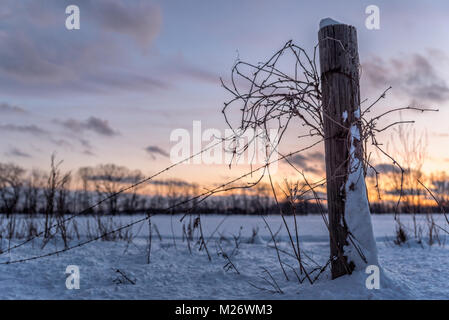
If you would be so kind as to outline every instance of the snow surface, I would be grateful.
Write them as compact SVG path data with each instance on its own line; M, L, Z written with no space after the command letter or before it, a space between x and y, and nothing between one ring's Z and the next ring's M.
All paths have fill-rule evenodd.
M130 244L124 241L98 241L77 249L55 256L29 262L9 265L0 265L0 299L445 299L449 299L448 279L449 248L437 245L431 247L410 242L402 246L395 246L392 241L395 229L392 215L373 215L373 226L379 253L379 261L382 267L380 290L369 290L364 286L368 275L359 270L352 275L332 280L328 269L314 285L306 283L298 284L292 270L286 269L290 281L285 280L278 264L276 252L269 241L271 236L260 216L228 216L207 244L213 260L208 262L206 253L195 248L190 255L186 242L182 242L182 229L178 216L154 216L152 222L162 235L162 242L155 235L152 244L151 263L147 264L146 258L148 227L147 223L133 227L134 239ZM298 225L301 247L304 253L321 265L329 258L329 238L321 217L316 215L298 216ZM40 250L41 240L0 256L0 261L28 257L61 248L61 243L51 241L44 250ZM223 249L229 253L234 248L233 239L240 231L242 235L242 242L237 254L231 257L240 274L222 269L226 262L222 256L218 256L216 242L220 236L229 240L222 240ZM260 287L267 287L259 276L263 276L263 268L268 269L278 283L284 294L274 293L253 288L250 283ZM67 265L78 265L80 269L80 290L68 290L65 286ZM203 228L207 240L223 219L223 215L203 216ZM286 229L282 228L277 237L280 248L291 253ZM283 223L280 216L268 216L267 221L275 233ZM135 285L116 283L120 278L117 269L125 273L130 279L135 280ZM77 219L80 232L86 232L87 221L94 225L94 218ZM142 218L141 217L113 217L116 223L121 224ZM294 258L281 252L281 256L284 262L296 267ZM402 215L400 220L407 226L411 226L411 217ZM259 228L257 241L250 241L253 230ZM286 217L290 227L294 226L292 217ZM437 223L443 224L443 217L437 216ZM8 244L5 239L0 245L4 249ZM172 222L175 237L173 241L171 228ZM426 216L419 216L418 221L424 221ZM71 244L75 244L79 240L72 240Z

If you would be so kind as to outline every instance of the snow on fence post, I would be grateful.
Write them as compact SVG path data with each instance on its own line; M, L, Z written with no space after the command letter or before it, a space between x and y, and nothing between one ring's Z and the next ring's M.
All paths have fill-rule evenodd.
M359 63L356 27L339 23L328 18L320 21L320 29L318 33L324 127L325 137L325 152L330 243L331 263L331 271L333 279L356 270L363 270L369 264L377 264L377 251L373 233L365 183L363 155L363 146L361 140L359 70Z

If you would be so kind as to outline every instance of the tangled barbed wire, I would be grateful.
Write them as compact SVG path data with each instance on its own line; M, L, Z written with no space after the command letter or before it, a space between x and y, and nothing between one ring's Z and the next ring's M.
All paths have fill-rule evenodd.
M317 137L322 141L333 138L325 130L325 122L333 122L346 132L347 159L337 165L348 170L334 170L348 175L360 168L352 165L351 158L358 157L363 168L363 173L366 177L368 167L375 173L377 192L380 198L379 183L379 173L371 159L372 148L376 149L394 165L399 167L403 177L404 169L384 148L377 138L378 134L400 124L415 122L406 120L395 121L382 125L382 120L392 113L409 110L424 112L439 110L412 106L393 108L370 117L369 116L378 102L386 97L390 87L383 92L370 104L364 107L368 100L363 101L356 108L357 115L349 118L347 113L340 116L351 121L338 122L323 104L321 76L316 64L318 43L314 48L312 54L308 54L306 50L289 40L286 44L265 62L255 64L237 60L232 70L230 83L221 82L224 88L231 94L231 98L225 103L222 111L226 122L237 138L248 131L263 130L267 142L266 159L280 153L279 146L289 127L298 120L304 132L296 138L299 146ZM342 176L329 176L310 183L304 172L304 168L299 168L287 158L285 162L298 173L304 182L299 188L302 194L311 193L321 208L321 203L314 190L324 186L334 180L338 180ZM300 255L299 241L295 241L284 218L284 225L288 232L292 249L299 262L299 269L303 271ZM351 150L352 143L351 130L357 127L359 146ZM364 253L355 245L357 241L350 232L347 237L353 244L361 259L365 261ZM266 171L271 185L274 198L279 205L269 167ZM395 210L395 218L399 222L397 214L403 191L403 183ZM337 41L345 54L351 55L339 40L327 38L324 40ZM272 139L268 131L274 127L277 131L276 139ZM239 117L237 121L232 121L235 110L239 110ZM322 217L327 226L329 225L323 210ZM362 69L359 64L358 78L360 78ZM246 150L248 143L239 149ZM359 152L363 152L363 157L355 154ZM280 205L280 215L284 216ZM238 149L232 151L238 154ZM339 253L337 257L344 258Z
M227 124L233 131L236 139L248 131L263 130L267 143L272 148L267 148L267 160L275 151L279 151L278 147L292 121L298 119L305 130L305 134L297 136L299 146L304 141L310 141L310 138L318 137L323 140L328 139L324 131L324 118L334 122L348 132L348 140L350 129L353 123L346 125L334 121L322 104L321 79L316 62L318 45L314 46L313 53L309 55L306 50L295 44L290 40L279 50L265 62L254 64L245 61L237 60L232 69L230 84L221 79L222 86L233 96L225 103L222 110ZM379 173L371 162L371 152L369 146L376 148L403 172L401 165L386 151L378 140L377 135L397 125L407 123L414 123L414 120L406 120L394 121L381 126L383 120L387 115L404 111L411 110L423 112L439 110L412 106L393 108L376 115L369 117L380 100L385 99L387 94L393 87L388 87L371 103L364 107L368 100L361 101L360 116L355 120L361 126L360 139L364 146L364 167L373 169L377 177ZM231 119L237 107L241 115L235 124ZM249 143L233 150L234 153L243 152L251 144ZM277 135L274 140L269 132L273 127L278 131ZM362 69L359 65L359 77ZM336 177L327 177L328 180ZM292 162L287 163L293 166Z

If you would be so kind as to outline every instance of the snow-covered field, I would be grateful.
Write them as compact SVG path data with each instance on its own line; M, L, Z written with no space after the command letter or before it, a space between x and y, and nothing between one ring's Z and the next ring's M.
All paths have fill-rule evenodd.
M449 293L449 246L437 245L430 246L413 242L400 246L393 244L395 226L391 215L373 215L373 224L381 268L381 289L368 290L365 285L367 274L360 272L331 281L329 270L325 271L316 283L311 285L305 281L300 284L291 268L285 266L289 281L284 278L269 232L260 216L202 216L203 229L212 261L208 260L206 252L193 243L190 254L186 241L182 241L182 227L178 216L156 216L151 219L162 236L161 241L153 227L151 263L147 265L148 223L133 226L134 238L130 241L96 241L84 246L58 255L23 263L0 265L0 299L7 299L449 299ZM301 247L310 259L305 260L312 269L314 260L318 265L325 265L329 255L329 248L327 231L320 216L298 216L298 224ZM0 255L0 262L25 258L62 248L62 241L52 241L41 251L41 238L10 252ZM289 254L293 254L286 231L283 226L276 237L281 250L280 254L283 261L297 270L297 262ZM69 265L78 265L80 272L80 290L67 290L65 269ZM262 277L270 277L264 270L268 271L276 281L283 293L273 293L261 288L273 289ZM274 233L283 224L280 216L271 216L266 219ZM224 266L229 262L223 256L216 254L222 250L228 254L239 273L232 269L225 271ZM113 217L117 226L142 217ZM76 218L82 235L88 220L93 224L93 218ZM235 250L234 238L240 233L239 248ZM401 220L411 227L410 217L403 215ZM3 251L9 244L4 238L1 243ZM117 269L135 283L131 285ZM293 231L293 221L290 216L287 220ZM252 237L253 229L258 230L257 237ZM79 240L72 239L70 245L76 244Z

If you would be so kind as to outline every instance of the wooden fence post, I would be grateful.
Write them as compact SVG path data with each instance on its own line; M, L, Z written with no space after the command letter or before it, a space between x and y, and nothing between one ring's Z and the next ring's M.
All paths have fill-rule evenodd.
M352 26L338 23L329 19L324 19L320 24L320 29L318 34L319 42L319 49L324 127L325 139L325 152L327 187L327 198L329 222L331 262L331 271L333 279L345 274L350 274L355 267L353 262L349 261L344 252L344 248L348 244L348 227L345 221L345 215L346 185L348 177L348 169L350 165L350 149L349 128L352 124L357 122L357 109L360 114L359 63L356 28Z

